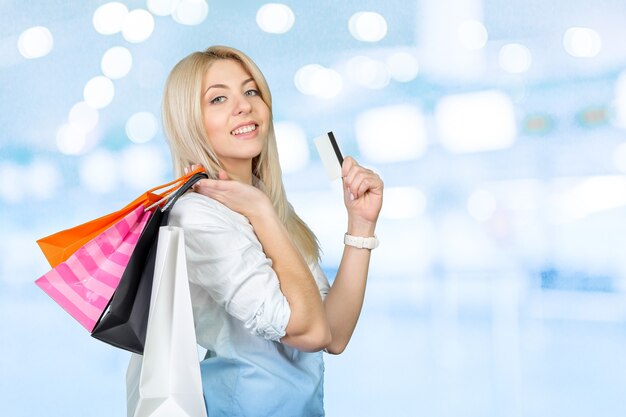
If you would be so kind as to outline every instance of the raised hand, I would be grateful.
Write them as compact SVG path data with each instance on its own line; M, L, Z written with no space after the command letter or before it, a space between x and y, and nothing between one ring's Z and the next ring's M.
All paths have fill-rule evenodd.
M267 214L267 210L273 210L271 203L266 194L254 186L230 179L225 171L221 170L218 173L218 179L204 179L197 182L193 187L194 191L209 197L223 204L232 210L244 215L250 219L255 216L260 216Z
M351 157L345 157L342 167L342 171L344 194L344 200L348 213L349 223L365 226L369 225L373 227L377 221L382 205L384 184L380 177L374 172L361 166Z

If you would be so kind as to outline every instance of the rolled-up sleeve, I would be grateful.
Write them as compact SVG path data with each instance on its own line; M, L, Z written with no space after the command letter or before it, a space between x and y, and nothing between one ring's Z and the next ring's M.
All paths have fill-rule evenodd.
M270 262L248 224L234 220L239 215L233 212L229 213L215 202L203 196L195 195L181 200L175 205L170 215L169 224L184 228L188 271L190 282L204 289L216 303L224 308L226 312L244 323L251 333L277 342L284 336L291 312L288 302L280 289L279 282Z

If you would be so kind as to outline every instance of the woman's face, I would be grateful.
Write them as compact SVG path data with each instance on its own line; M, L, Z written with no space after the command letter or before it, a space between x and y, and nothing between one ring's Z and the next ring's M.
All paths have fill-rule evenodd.
M202 90L202 106L204 125L208 139L214 151L227 172L236 174L249 176L251 168L251 162L253 158L259 155L267 138L269 127L270 112L268 107L262 99L258 87L252 77L239 62L229 59L214 61L204 76Z

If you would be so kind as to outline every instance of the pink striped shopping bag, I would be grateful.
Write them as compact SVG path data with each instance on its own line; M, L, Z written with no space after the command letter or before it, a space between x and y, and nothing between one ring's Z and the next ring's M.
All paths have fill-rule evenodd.
M152 212L144 210L144 206L140 205L121 220L110 227L80 248L66 260L35 281L37 285L82 325L91 332L108 304L118 284L141 234Z

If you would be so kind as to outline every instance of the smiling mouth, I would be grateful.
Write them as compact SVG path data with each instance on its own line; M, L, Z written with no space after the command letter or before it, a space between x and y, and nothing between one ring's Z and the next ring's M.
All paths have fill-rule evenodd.
M248 133L256 130L258 126L259 125L253 124L249 124L251 125L244 126L236 129L230 132L233 135L238 135Z

